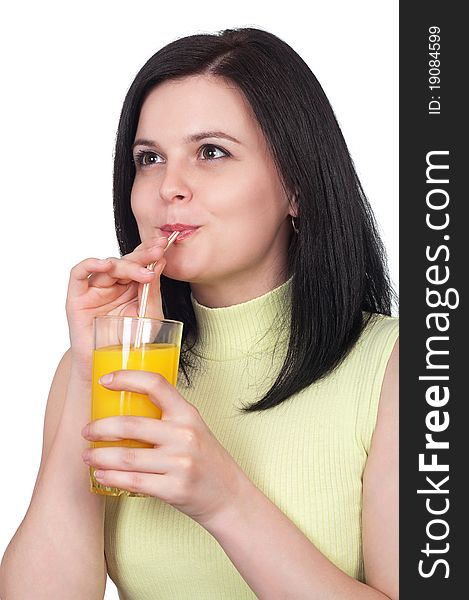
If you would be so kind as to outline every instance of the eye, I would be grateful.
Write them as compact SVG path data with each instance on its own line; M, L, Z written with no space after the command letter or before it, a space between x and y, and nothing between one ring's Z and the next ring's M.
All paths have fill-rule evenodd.
M162 158L154 152L141 150L135 154L134 158L134 162L136 166L145 167L150 166L154 164L158 164L162 161L158 161L154 159Z
M207 145L202 146L200 154L204 157L204 160L213 160L229 156L228 152L214 145L210 144L205 144Z

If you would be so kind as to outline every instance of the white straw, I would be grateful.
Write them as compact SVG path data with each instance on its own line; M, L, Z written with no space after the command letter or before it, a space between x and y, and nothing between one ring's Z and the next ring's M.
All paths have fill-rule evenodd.
M138 321L136 334L134 347L139 348L142 342L142 338L144 321L147 305L150 283L145 283L143 287L138 317ZM180 232L175 230L168 238L167 246L165 247L164 252L165 253L178 236ZM147 265L147 269L153 271L156 264L156 262Z

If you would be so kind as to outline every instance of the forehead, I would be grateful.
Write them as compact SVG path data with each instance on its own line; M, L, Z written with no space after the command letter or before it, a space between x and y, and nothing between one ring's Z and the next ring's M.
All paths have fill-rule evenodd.
M249 104L242 93L234 83L222 78L208 75L196 75L177 80L168 80L158 85L150 91L144 101L139 117L137 135L147 136L168 133L184 135L201 130L223 130L237 137L256 138L259 142L260 128Z

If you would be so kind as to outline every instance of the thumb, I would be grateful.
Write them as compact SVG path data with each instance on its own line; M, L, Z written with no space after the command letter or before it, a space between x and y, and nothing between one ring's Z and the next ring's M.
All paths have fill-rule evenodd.
M161 274L166 265L166 260L163 256L154 267L155 275L150 285L149 289L146 312L147 317L159 319L164 319L163 305L161 293Z
M146 394L151 401L162 410L163 415L163 419L175 420L182 418L186 419L193 416L194 407L182 396L174 386L170 384L164 376L158 373L136 370L118 370L101 377L99 383L108 389L117 391L121 390L142 394Z

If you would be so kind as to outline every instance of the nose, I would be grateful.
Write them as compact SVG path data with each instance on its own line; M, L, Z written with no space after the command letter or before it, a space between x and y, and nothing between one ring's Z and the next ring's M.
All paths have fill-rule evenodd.
M192 191L189 182L189 178L180 162L170 164L168 162L165 169L165 173L160 185L160 195L163 200L168 203L176 201L189 201L192 197Z

